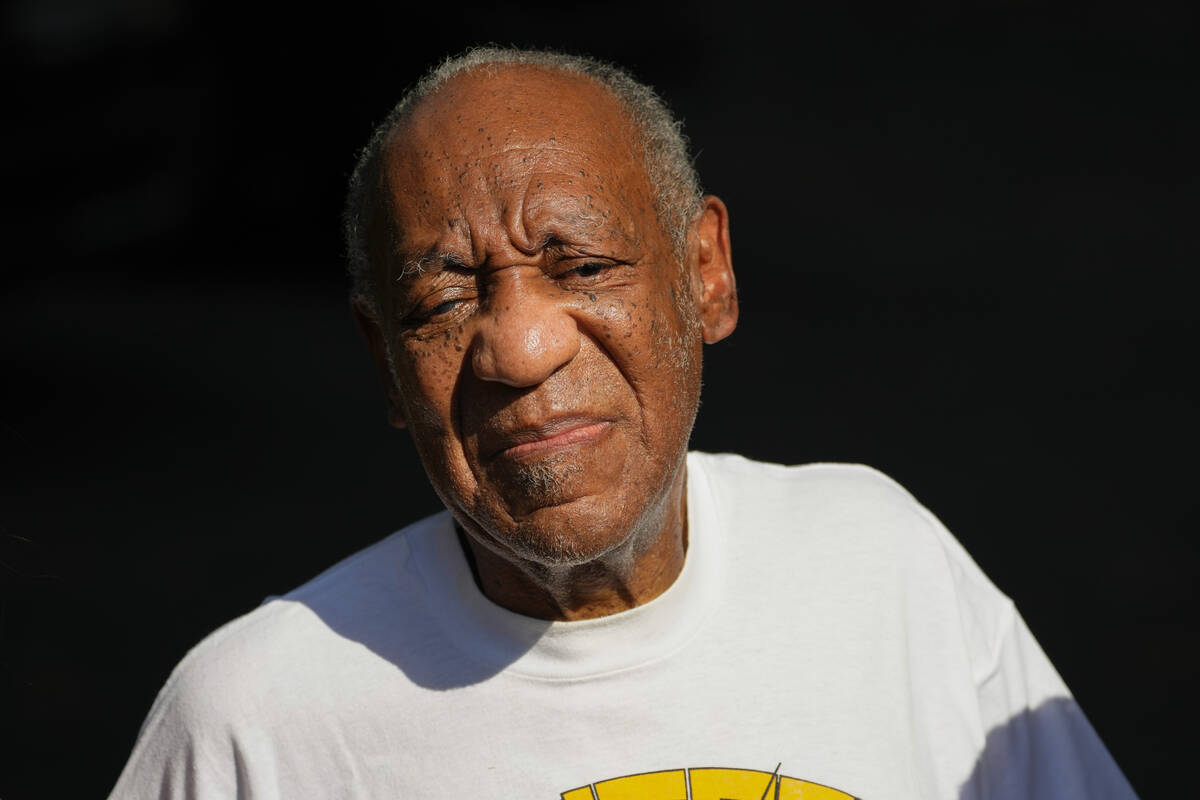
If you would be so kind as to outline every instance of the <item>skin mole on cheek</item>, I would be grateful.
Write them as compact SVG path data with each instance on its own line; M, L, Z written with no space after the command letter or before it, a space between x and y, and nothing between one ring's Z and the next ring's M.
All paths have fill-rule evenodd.
M588 294L589 299L594 303L597 299L596 295L592 293Z

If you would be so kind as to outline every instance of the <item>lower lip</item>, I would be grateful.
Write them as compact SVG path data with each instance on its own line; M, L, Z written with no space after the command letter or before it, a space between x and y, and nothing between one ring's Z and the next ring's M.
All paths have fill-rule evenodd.
M599 439L609 427L609 422L599 422L571 429L549 437L512 446L502 451L502 455L512 458L518 458L542 453L546 451L593 442Z

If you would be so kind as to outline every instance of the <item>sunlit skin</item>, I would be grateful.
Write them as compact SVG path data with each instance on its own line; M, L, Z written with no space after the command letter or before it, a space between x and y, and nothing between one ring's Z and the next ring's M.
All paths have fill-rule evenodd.
M654 210L653 195L627 115L608 91L583 78L529 66L505 66L460 74L423 102L385 144L382 194L388 205L387 223L371 233L380 294L379 318L356 306L355 312L388 390L390 422L409 431L434 488L463 531L481 588L492 601L519 613L546 619L578 619L611 614L651 600L672 585L687 553L684 457L699 398L702 342L715 342L732 332L738 318L726 210L719 198L707 196L690 230L684 263L680 264Z

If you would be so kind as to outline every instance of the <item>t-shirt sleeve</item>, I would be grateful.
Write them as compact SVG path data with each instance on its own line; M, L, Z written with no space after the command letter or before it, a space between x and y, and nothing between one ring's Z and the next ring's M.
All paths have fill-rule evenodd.
M244 782L239 777L239 748L224 726L212 719L211 704L205 701L203 687L198 687L178 668L163 688L147 716L134 748L108 800L205 800L247 795Z
M204 728L196 723L185 699L172 691L169 685L152 708L128 761L110 796L110 800L200 800L238 796L236 776L229 767L230 757L218 758L213 743L197 733Z
M256 696L262 694L253 685L255 658L244 642L263 638L249 615L224 626L191 650L173 670L146 717L129 758L111 794L109 800L214 800L234 797L252 799L272 796L261 780L272 764L268 754L254 749L254 735L261 712Z
M1018 613L1011 608L995 651L993 666L978 686L981 719L987 731L985 749L964 789L963 797L984 800L1084 800L1136 800L1136 795Z

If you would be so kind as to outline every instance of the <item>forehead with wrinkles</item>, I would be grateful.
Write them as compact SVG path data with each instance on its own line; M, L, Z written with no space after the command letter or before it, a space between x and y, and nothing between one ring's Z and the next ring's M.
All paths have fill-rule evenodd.
M465 230L485 220L499 223L519 250L536 249L546 237L572 239L605 226L604 236L636 239L647 214L653 216L651 191L628 112L608 90L582 77L535 67L509 66L458 74L421 103L407 120L391 134L385 146L384 178L397 244L410 255L415 251L460 249L465 244L476 250L488 244L478 240L483 231Z

